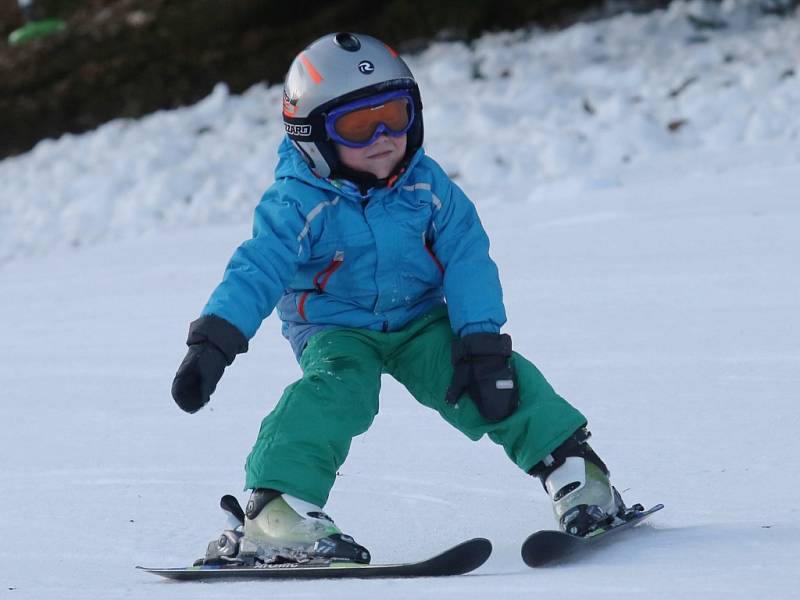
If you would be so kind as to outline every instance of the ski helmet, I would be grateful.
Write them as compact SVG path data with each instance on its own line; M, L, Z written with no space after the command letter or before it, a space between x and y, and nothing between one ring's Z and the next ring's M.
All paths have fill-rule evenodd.
M326 116L332 110L344 104L395 90L408 90L413 102L413 120L407 132L407 148L405 158L398 167L398 171L421 146L423 139L422 106L417 84L409 68L394 50L376 38L366 35L341 32L323 36L301 51L291 64L285 80L283 99L283 117L286 133L301 153L313 172L323 178L343 176L361 183L377 180L372 175L351 170L341 164L333 143L326 131Z

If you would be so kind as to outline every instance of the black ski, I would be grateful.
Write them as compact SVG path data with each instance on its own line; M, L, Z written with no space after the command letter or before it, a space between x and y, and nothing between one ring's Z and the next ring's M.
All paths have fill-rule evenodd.
M169 579L185 581L234 579L280 579L371 578L432 577L459 575L475 570L487 560L493 548L489 540L482 538L475 538L459 544L432 558L418 562L395 564L379 564L335 563L311 565L291 562L251 566L229 565L203 565L181 568L137 568Z
M622 523L606 527L586 537L574 536L560 531L550 530L544 530L533 533L524 541L521 550L523 560L529 567L537 567L562 561L584 551L597 546L614 534L633 527L637 525L654 513L664 508L663 504L658 504L647 510L632 510Z

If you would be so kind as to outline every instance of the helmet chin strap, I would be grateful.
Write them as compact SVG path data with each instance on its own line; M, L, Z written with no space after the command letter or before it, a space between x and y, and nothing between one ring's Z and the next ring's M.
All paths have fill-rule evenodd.
M387 177L383 178L378 178L372 173L356 170L346 166L337 158L337 163L330 176L331 179L345 179L357 185L362 195L366 195L370 189L388 186L389 181L398 176L405 170L411 159L416 151L416 148L406 148L406 153Z

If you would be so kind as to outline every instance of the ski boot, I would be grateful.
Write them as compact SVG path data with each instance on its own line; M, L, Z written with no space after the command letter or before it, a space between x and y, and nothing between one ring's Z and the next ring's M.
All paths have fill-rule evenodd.
M580 537L587 537L599 529L624 519L628 512L618 491L610 485L608 468L587 443L590 433L584 429L580 429L530 471L532 475L540 478L553 503L553 510L561 530L568 534Z
M246 562L250 561L272 563L278 562L325 563L332 561L342 561L366 564L370 563L370 552L358 544L350 536L343 534L330 517L319 507L270 489L258 489L253 491L246 508L242 537L240 541L238 557Z
M287 563L301 563L317 565L327 565L334 561L368 564L370 560L370 553L350 537L343 534L328 516L315 506L273 490L259 489L253 491L246 510L242 509L237 499L230 495L223 496L219 505L229 516L229 527L219 537L208 544L205 557L197 560L193 565L242 566L254 566L260 564Z

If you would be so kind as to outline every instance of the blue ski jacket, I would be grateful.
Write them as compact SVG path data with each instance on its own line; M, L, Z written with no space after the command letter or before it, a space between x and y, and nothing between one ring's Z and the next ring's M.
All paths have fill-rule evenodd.
M282 330L298 358L310 336L329 327L363 328L375 331L394 331L446 301L452 328L460 336L478 332L498 332L506 319L497 267L489 255L489 241L471 201L434 160L418 149L404 173L390 186L372 189L364 195L349 181L317 178L288 139L280 145L274 183L264 194L255 211L252 238L238 246L221 281L201 313L218 315L237 327L248 339L254 336L262 321L276 308L283 325Z

